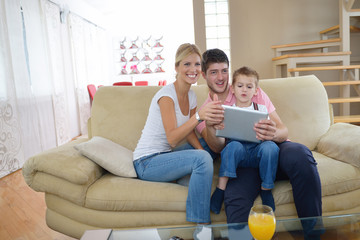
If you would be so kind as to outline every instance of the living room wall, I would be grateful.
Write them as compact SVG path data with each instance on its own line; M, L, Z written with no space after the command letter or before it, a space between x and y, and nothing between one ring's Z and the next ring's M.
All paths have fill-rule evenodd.
M339 0L303 0L299 1L293 0L274 0L270 1L256 0L229 0L229 13L231 44L231 69L233 70L244 65L251 66L259 72L261 79L272 78L272 60L274 53L270 46L275 45L308 41L320 40L320 31L333 26L339 24ZM323 81L336 80L337 75L332 72L317 72L316 75ZM197 45L204 46L206 41L204 34L195 34ZM199 1L194 1L194 15L204 14ZM195 33L200 29L205 29L204 22L200 21L195 18ZM337 96L338 90L335 88L330 90L329 95ZM337 112L337 106L333 107Z
M276 0L268 1L254 0L250 1L246 0L229 0L232 64L232 70L243 65L248 65L257 69L262 78L272 78L272 63L271 58L275 57L271 46L274 45L307 41L319 40L319 31L338 24L338 0L316 0L318 1L308 0L297 1L295 0Z

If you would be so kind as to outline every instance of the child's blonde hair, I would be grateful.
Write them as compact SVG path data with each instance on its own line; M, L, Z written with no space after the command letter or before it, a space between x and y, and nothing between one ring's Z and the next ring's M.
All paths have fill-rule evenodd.
M250 77L254 77L255 79L255 84L257 88L258 86L259 78L259 74L253 69L249 67L245 66L242 67L234 71L232 79L232 84L234 87L236 77L240 75L244 75Z

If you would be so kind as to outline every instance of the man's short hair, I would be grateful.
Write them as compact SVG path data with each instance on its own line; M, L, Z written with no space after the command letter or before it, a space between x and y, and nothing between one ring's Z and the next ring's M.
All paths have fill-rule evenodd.
M205 51L202 55L202 70L205 74L210 64L217 63L227 63L228 67L229 65L229 61L227 56L224 51L216 48L214 49L210 49Z

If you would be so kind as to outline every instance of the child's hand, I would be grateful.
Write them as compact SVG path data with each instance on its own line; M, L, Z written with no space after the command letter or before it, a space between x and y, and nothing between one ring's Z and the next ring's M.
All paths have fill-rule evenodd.
M256 138L263 141L264 140L273 140L276 136L276 130L277 132L276 124L275 122L269 119L265 119L267 120L260 120L257 124L256 122L254 126L254 130L256 133Z

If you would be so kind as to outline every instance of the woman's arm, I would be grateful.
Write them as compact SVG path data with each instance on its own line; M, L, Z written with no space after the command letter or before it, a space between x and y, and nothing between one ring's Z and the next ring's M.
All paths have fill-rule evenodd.
M158 102L160 109L162 120L166 135L168 141L171 147L174 147L189 135L194 129L198 123L197 119L195 118L195 114L191 115L190 119L185 123L179 127L177 127L177 123L174 104L173 100L169 97L165 96L159 99Z
M254 129L256 133L257 138L260 140L270 140L279 143L287 140L288 136L288 130L286 126L284 125L276 111L273 111L273 112L269 114L270 119L265 120L261 120L257 123L255 124Z
M195 128L194 130L190 132L190 133L187 137L187 142L192 145L195 149L203 149L202 145L201 145L199 140L195 132ZM190 117L192 117L196 112L196 108L195 108L191 110L190 111Z

